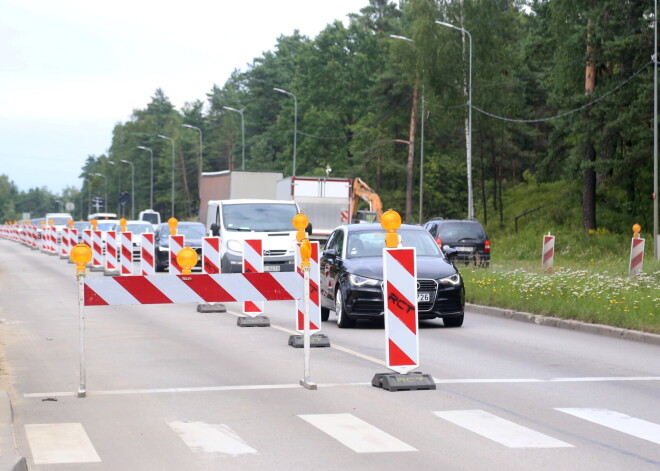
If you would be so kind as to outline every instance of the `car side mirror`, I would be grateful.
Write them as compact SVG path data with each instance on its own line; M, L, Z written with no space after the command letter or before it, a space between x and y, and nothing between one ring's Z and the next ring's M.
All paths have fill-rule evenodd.
M453 261L456 257L458 253L458 249L452 248L448 246L444 246L442 249L443 252L449 261Z
M219 232L219 228L218 224L214 223L212 225L211 223L210 229L213 236L217 237L220 235Z
M323 251L323 256L327 258L332 258L332 259L336 258L336 249L328 249Z
M311 236L312 232L312 225L313 224L309 223L306 229L306 234L307 232L308 237Z

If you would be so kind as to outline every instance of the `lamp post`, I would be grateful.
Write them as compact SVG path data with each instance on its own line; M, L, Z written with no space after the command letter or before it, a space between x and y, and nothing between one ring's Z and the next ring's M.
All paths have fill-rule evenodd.
M424 137L425 115L425 95L424 84L422 84L421 109L421 133L420 156L420 181L419 204L419 224L423 224L423 201L424 179ZM390 37L414 43L414 40L403 36L395 35L390 35Z
M199 134L199 146L198 169L198 191L200 200L201 202L201 189L203 166L203 156L202 152L203 147L202 136L202 130L195 126L187 124L183 124L182 126L188 128L196 130Z
M469 70L468 93L468 123L466 135L467 168L468 190L468 219L473 219L474 215L472 181L472 96L472 38L470 33L465 29L445 22L437 21L435 22L438 24L449 27L462 32L468 36L469 40Z
M117 203L117 215L120 215L121 213L120 209L119 196L121 192L121 173L122 172L118 171L118 182ZM107 161L107 164L115 166L115 162L111 161ZM108 207L108 203L106 203L106 207Z
M241 116L242 141L242 163L241 170L245 169L244 165L245 163L245 153L244 155L245 147L245 143L244 136L245 138L244 127L244 117L243 110L239 110L231 107L223 106L224 109L236 112L240 114Z
M105 187L105 191L104 208L105 209L107 210L107 181L108 181L106 176L100 173L94 173L93 176L99 176L103 178L104 178L105 182L104 183Z
M135 188L134 185L134 165L132 162L125 160L122 159L121 162L128 164L131 166L132 177L131 194L131 219L133 220L135 219L134 214Z
M149 148L142 146L138 146L137 148L142 150L146 150L149 151L151 158L151 180L150 199L150 209L153 209L153 150Z
M175 195L174 178L175 144L174 140L172 138L162 135L158 135L158 137L171 141L172 149L171 176L172 174L171 191L171 217L174 217L175 213L174 208L175 210Z
M295 177L296 175L296 159L297 137L297 97L292 93L282 89L278 88L273 88L273 90L293 97L294 99L294 136L293 155L292 176Z

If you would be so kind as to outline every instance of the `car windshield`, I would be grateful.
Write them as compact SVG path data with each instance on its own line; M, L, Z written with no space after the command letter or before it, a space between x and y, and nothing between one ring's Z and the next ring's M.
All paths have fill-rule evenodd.
M385 231L356 231L349 233L348 239L347 258L374 257L382 255L382 250L385 246ZM438 246L432 238L426 231L410 230L401 230L397 232L401 238L401 243L402 247L416 247L417 256L441 256Z
M447 222L442 224L438 228L438 237L441 239L453 240L468 239L482 240L486 237L483 229L480 224L471 222Z
M60 226L68 226L68 221L72 220L70 218L62 217L53 217L49 219L49 223L52 219L53 225Z
M97 225L97 230L100 231L110 231L115 230L115 227L117 223L114 221L110 222L98 222Z
M126 230L135 234L149 233L153 233L153 226L148 223L127 223L126 226ZM115 230L120 231L122 226L117 225Z
M247 203L243 204L229 204L223 205L222 215L225 228L230 231L248 231L263 232L286 231L293 231L292 220L297 213L297 207L293 204L276 204L254 203Z
M78 221L74 222L74 228L81 230L87 229L92 225L88 222L86 221Z
M176 229L177 235L183 235L189 238L200 238L205 236L205 225L201 224L178 225ZM164 225L159 229L161 237L166 237L170 235L170 230L169 226Z

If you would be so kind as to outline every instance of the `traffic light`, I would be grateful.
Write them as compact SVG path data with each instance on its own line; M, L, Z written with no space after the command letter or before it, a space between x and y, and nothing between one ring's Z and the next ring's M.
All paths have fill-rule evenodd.
M122 191L120 194L119 199L119 203L123 206L130 202L130 194L126 191Z

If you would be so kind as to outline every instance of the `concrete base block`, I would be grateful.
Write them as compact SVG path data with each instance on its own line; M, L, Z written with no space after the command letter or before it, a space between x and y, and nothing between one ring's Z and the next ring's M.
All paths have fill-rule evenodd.
M310 336L310 348L321 347L331 347L329 339L326 335L322 334L314 334ZM304 348L304 335L291 335L289 338L288 345L292 346L295 348Z
M238 327L269 327L270 323L269 318L265 316L257 316L255 317L238 317L237 322Z
M204 313L222 312L226 312L226 308L224 304L216 303L218 304L198 304L197 307L197 312Z
M376 374L372 380L372 386L381 388L393 392L400 391L423 390L435 390L436 386L431 375L423 374L420 372L411 372L406 374L392 373L386 373Z

